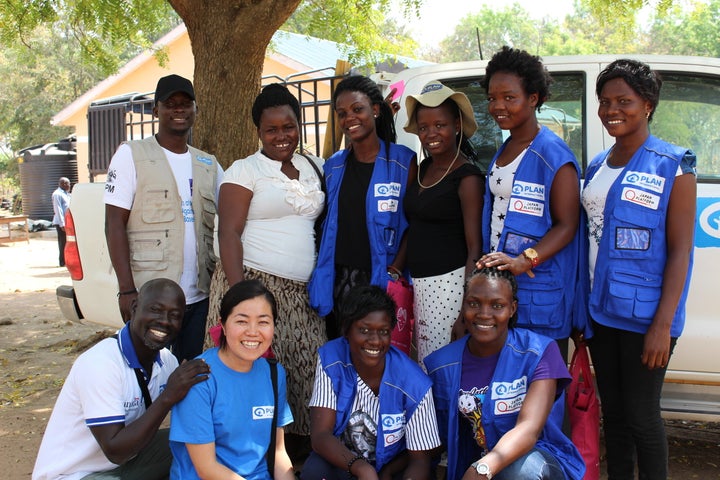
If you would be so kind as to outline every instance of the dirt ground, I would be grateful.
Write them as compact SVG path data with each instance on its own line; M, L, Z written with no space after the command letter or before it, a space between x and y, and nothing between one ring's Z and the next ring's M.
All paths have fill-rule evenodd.
M0 367L0 473L0 478L9 480L30 478L38 447L53 405L73 361L79 353L112 332L101 326L74 324L63 319L55 298L55 287L71 283L66 269L57 267L57 243L52 231L32 235L30 243L22 242L0 245ZM670 450L670 479L720 479L720 424L696 422L667 421Z

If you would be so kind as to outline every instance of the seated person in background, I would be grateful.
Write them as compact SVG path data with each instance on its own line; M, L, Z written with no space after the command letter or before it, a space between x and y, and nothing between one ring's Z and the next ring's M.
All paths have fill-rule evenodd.
M167 429L158 429L173 405L182 399L193 385L207 380L210 368L200 359L186 362L179 368L176 358L165 348L179 334L185 309L185 298L182 289L172 280L162 278L149 281L143 285L131 310L131 318L115 337L104 339L83 354L75 361L56 402L40 447L32 476L33 480L100 478L128 478L148 480L167 478L172 460Z
M349 477L367 479L411 478L415 480L429 479L431 470L430 451L440 445L430 380L415 362L390 344L390 334L397 321L395 304L382 288L375 286L357 286L350 289L338 310L343 336L327 343L320 348L313 395L310 401L312 452L304 464L301 476L302 480L345 480Z
M557 344L550 338L524 329L514 328L517 321L517 284L514 274L509 270L487 267L472 272L467 281L462 313L469 334L429 355L425 360L425 365L432 380L440 434L447 452L447 480L502 480L574 480L582 478L585 470L583 459L570 440L561 431L564 408L562 392L570 382L570 376Z
M200 357L211 366L213 374L209 380L191 389L185 399L173 408L170 438L174 458L170 478L174 480L191 480L198 479L295 480L291 462L285 448L284 427L294 420L286 399L286 377L284 368L276 364L276 386L273 385L271 366L261 355L268 350L272 341L277 317L277 304L274 296L258 279L239 282L232 286L223 297L220 307L220 320L222 327L220 346L206 351ZM272 429L276 422L275 437Z

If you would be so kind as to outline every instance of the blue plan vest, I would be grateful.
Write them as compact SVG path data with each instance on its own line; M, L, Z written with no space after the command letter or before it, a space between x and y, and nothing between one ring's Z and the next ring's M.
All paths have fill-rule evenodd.
M552 339L524 329L513 328L508 331L508 337L499 357L486 400L482 406L482 424L485 432L488 449L492 449L503 435L515 426L524 397L529 387L529 382L545 350ZM459 423L458 398L462 368L462 357L469 335L436 351L425 358L424 363L433 382L433 392L440 436L448 451L447 480L460 479L471 462L478 459L460 459L458 453L458 441L475 441L470 438L459 439ZM572 480L581 479L585 471L584 461L568 437L561 431L564 409L564 395L559 395L535 446L552 454L559 462L567 478ZM510 413L496 414L496 412L509 411Z
M385 288L388 282L387 266L391 264L397 253L403 236L408 225L404 212L403 203L411 164L416 154L406 146L389 143L389 155L386 155L386 143L381 142L381 147L376 159L366 198L366 214L372 263L371 284ZM347 149L336 153L327 160L323 166L326 182L327 214L323 224L323 232L316 265L308 284L310 304L323 317L333 310L333 290L335 275L335 247L337 239L338 199L349 151Z
M600 324L637 333L645 333L652 321L661 297L667 249L666 218L670 196L681 160L687 155L692 156L691 167L695 166L694 153L650 136L632 157L609 190L604 210L604 225L594 272L594 280L588 306L591 317ZM691 250L687 278L673 321L670 333L672 337L679 337L683 330L685 319L685 307L693 262L693 250ZM609 152L605 151L598 155L587 168L585 186L593 178ZM589 281L585 280L584 287L589 291ZM587 253L584 259L587 263Z
M518 256L527 248L532 247L553 227L550 206L550 191L557 171L568 162L573 165L579 178L579 168L574 155L565 142L546 127L542 127L525 154L516 171L513 184L513 190L497 249L513 256ZM569 338L572 328L583 329L585 323L580 323L572 316L575 289L566 287L575 284L578 269L579 237L577 231L572 241L550 259L545 260L533 270L535 279L524 274L516 277L518 284L518 312L520 320L519 327L527 328L555 339ZM489 186L493 178L490 174L493 170L497 158L505 148L507 141L498 152L488 170L486 181L483 211L483 246L488 251L490 244L492 207L493 199Z
M431 387L431 381L418 365L403 353L391 346L385 357L385 367L379 391L379 419L377 427L376 458L375 470L380 471L382 467L406 449L405 426ZM337 400L336 409L336 421L333 434L340 438L346 427L350 416L357 389L357 373L351 361L349 345L344 336L328 342L319 349L319 354L323 368L331 380Z

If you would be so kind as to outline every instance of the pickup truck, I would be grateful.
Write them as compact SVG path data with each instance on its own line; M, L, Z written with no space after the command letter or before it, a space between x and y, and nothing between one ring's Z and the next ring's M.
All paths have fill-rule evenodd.
M709 418L720 421L720 356L714 351L720 341L720 315L713 299L716 291L713 286L720 259L720 59L693 57L656 56L633 56L660 72L664 81L660 102L651 127L655 136L695 150L698 160L697 212L695 242L695 262L687 308L686 326L669 365L663 392L662 407L666 415L684 418ZM104 236L104 210L102 202L103 184L77 184L74 189L70 207L66 259L73 278L73 286L58 287L58 299L65 316L76 321L82 319L111 326L121 326L116 298L117 284L111 267ZM546 57L544 62L553 77L552 94L538 117L543 124L551 128L567 142L584 168L594 155L612 145L613 139L606 134L597 115L597 100L594 92L595 80L600 71L618 56L590 56ZM379 84L388 91L391 86L400 86L402 107L408 94L417 94L428 81L437 80L470 97L479 129L471 140L485 169L508 133L500 130L487 112L486 94L481 85L487 61L474 61L426 66L404 70L393 76L382 76ZM417 136L405 133L406 113L403 107L396 116L398 142L409 146L419 153L421 149Z

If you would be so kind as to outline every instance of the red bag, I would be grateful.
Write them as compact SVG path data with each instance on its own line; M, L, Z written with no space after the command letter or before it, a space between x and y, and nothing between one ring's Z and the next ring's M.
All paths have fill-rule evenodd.
M397 306L396 314L398 322L391 333L391 344L408 355L410 355L412 340L412 334L414 325L413 302L413 287L403 278L394 281L390 281L387 286L387 292L393 299Z
M588 351L585 342L579 342L573 354L569 370L573 380L567 390L567 405L571 429L571 437L572 441L581 454L586 464L586 471L583 480L598 480L600 476L599 469L599 444L600 408L591 372Z

